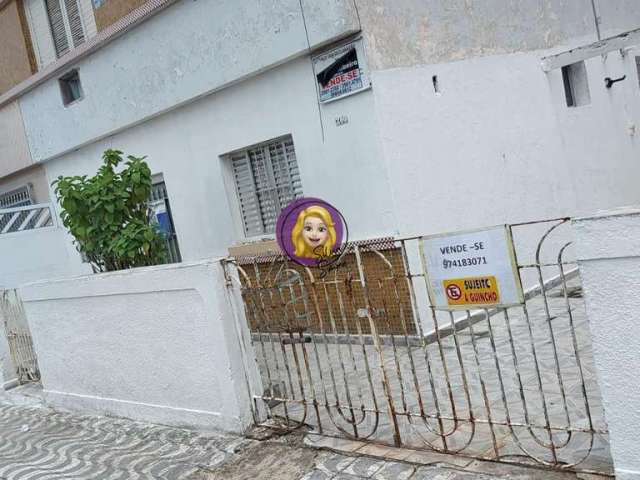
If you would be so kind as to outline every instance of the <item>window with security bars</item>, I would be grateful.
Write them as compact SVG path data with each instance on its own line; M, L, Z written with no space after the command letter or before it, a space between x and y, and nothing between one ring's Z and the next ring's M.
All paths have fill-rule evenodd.
M181 262L181 256L176 233L172 216L170 204L165 182L161 180L153 183L151 193L150 206L154 214L159 227L165 238L167 250L167 261L170 263L177 263Z
M9 209L26 206L33 204L31 193L31 187L28 185L0 194L0 210ZM16 229L26 219L29 214L29 211L19 212L17 220L12 221ZM8 222L12 220L13 215L9 214L10 215L0 215L0 232L4 229ZM32 223L35 223L36 218Z
M31 195L31 190L28 184L24 186L5 193L0 194L0 209L7 209L24 206L30 205L33 203Z
M292 201L302 196L302 187L292 138L288 136L233 153L227 156L231 164L245 235L249 237L274 233L278 216L284 207Z
M85 41L85 33L82 21L78 0L45 0L46 7L53 40L57 56L61 57L73 48L77 47Z

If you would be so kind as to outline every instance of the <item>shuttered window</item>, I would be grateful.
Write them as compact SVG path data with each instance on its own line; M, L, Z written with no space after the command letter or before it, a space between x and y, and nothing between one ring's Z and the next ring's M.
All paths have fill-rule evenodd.
M69 47L63 14L59 0L46 0L47 11L51 28L51 31L57 56L59 57L68 52Z
M79 9L78 0L64 0L70 32L74 47L78 47L80 44L84 43L85 39L81 17Z
M282 209L293 200L302 196L302 187L293 142L290 136L241 151L229 155L239 202L244 230L247 237L271 233L275 232L277 218Z
M85 34L79 7L78 0L45 0L54 44L57 56L60 57L67 53L70 49L77 47L85 41Z

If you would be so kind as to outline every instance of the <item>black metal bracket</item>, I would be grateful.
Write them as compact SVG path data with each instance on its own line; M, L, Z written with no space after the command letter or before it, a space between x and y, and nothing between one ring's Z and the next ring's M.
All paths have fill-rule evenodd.
M616 79L612 79L611 77L606 77L605 80L605 85L607 89L610 89L614 83L621 81L626 79L626 75L623 76Z

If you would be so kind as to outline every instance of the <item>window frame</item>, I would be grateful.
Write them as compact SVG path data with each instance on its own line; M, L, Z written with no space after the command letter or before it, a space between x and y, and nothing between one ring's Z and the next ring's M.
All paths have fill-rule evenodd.
M155 202L163 202L167 213L171 231L169 233L170 238L166 238L165 241L168 251L167 263L182 263L182 254L180 248L180 244L173 217L167 185L163 173L158 173L153 175L152 176L152 189L149 201L150 206Z
M49 14L49 9L47 4L47 0L42 0L46 11L50 35L53 45L56 58L60 58L67 54L87 41L87 29L82 12L82 7L79 0L70 0L75 2L82 33L82 40L77 46L75 43L68 12L66 2L65 0L50 0L57 3L61 13L67 47L66 51L60 53L56 44L53 26L51 18Z
M298 159L298 154L295 148L295 142L291 134L285 134L232 151L219 156L222 162L223 178L233 224L236 231L236 237L243 243L248 243L275 239L275 232L264 232L256 234L248 233L243 214L239 186L236 181L233 163L233 157L244 153L250 163L249 151L261 148L268 153L271 145L291 143L295 157L298 178L300 175L300 167ZM273 173L273 165L270 154L266 155L269 166L267 174L271 188L278 188ZM290 182L294 198L299 198L304 195L301 178L299 182L298 195L296 195L295 182ZM259 210L259 201L257 186L252 169L250 169L251 179L255 194L255 201ZM261 220L264 226L264 219L260 212ZM280 205L280 210L287 205Z
M13 203L12 205L6 206L0 201L0 210L10 209L15 208L22 206L32 205L35 203L33 197L33 189L31 184L27 183L20 187L11 189L11 190L4 192L0 192L0 200L4 198L8 198L15 195L26 195L27 198Z
M592 103L587 66L584 61L579 61L561 67L561 74L565 97L565 101L567 108L575 108L587 106Z
M78 68L75 68L68 71L64 74L58 78L58 82L60 89L62 101L64 107L69 107L83 100L85 96L83 87ZM75 76L77 78L79 90L79 97L75 98L71 100L68 100L71 89L69 87L70 78Z

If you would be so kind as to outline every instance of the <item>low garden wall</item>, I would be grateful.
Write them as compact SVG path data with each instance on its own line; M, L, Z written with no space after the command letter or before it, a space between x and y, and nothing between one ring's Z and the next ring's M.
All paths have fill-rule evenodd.
M160 266L28 284L20 288L40 367L44 392L49 405L83 412L114 415L163 424L218 429L234 432L243 432L252 422L250 402L236 322L228 299L221 264L215 260L196 263Z

